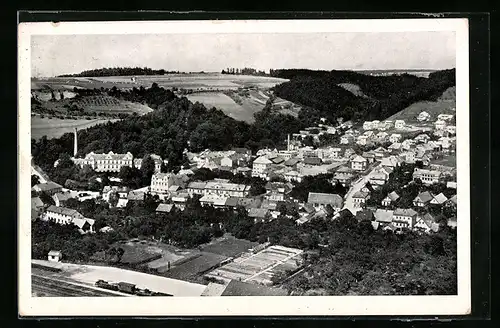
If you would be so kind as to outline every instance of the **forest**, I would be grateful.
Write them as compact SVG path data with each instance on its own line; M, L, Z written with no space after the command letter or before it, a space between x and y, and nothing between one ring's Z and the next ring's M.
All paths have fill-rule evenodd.
M163 69L155 70L150 68L144 67L114 67L112 68L102 68L98 69L86 70L76 74L68 74L58 76L60 77L92 77L115 76L123 76L146 75L156 75L173 74L180 73L177 71L167 71Z
M365 120L384 120L415 102L427 100L434 101L447 89L455 85L455 69L444 70L431 73L428 78L420 77L408 74L381 76L372 76L351 71L318 71L294 69L287 69L283 70L271 70L271 76L291 80L274 87L274 91L277 96L304 106L298 117L312 121L316 121L322 116L333 122L340 117L346 120L360 121ZM339 85L345 83L358 86L365 96L355 95Z

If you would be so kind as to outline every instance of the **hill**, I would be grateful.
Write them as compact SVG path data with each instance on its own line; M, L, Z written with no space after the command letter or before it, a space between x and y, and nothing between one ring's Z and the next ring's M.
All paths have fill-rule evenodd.
M444 91L442 95L438 97L437 101L420 101L412 104L401 111L389 117L388 120L404 120L408 123L418 123L418 120L416 119L420 112L425 111L430 114L430 121L436 121L438 114L455 114L456 109L455 86Z
M320 117L324 117L332 122L341 117L347 120L361 121L366 120L384 120L412 104L419 101L435 101L449 88L455 86L455 69L439 71L431 73L428 78L406 74L383 76L373 76L350 71L325 71L295 70L273 70L270 75L291 80L273 88L277 96L304 106L299 116L311 124L317 123ZM346 84L357 86L368 98L358 95L345 89Z

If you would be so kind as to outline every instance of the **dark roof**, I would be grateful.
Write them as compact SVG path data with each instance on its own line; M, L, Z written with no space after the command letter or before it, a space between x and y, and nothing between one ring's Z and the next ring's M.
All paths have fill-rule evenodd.
M291 158L287 160L283 163L287 166L291 166L296 165L299 161L300 163L300 159L296 158Z
M231 197L227 198L227 199L225 203L225 206L236 207L238 205L239 199L238 197Z
M367 198L369 194L368 192L359 191L357 192L353 195L353 198Z
M306 164L311 165L319 165L323 162L322 161L320 158L316 157L306 157L303 162Z
M40 198L38 197L32 197L31 200L31 205L32 209L38 207L43 207L44 205L44 204Z
M49 182L45 183L41 183L34 186L35 187L36 187L42 191L46 191L55 189L59 189L63 187L62 186L54 182Z
M431 201L433 198L432 194L427 191L426 191L417 195L415 199L413 200L419 200L423 202L424 203Z
M364 209L362 210L357 212L356 215L356 219L360 221L365 220L370 220L370 221L374 219L374 212L368 209Z
M279 164L284 162L285 161L284 158L283 158L279 156L272 158L269 159L275 164Z
M343 198L340 196L336 194L321 193L309 192L308 199L308 203L313 204L317 203L320 204L329 204L333 205L338 208L343 206Z
M231 280L222 293L221 296L287 296L287 291L283 289L269 287L261 285L248 283L235 280Z
M65 201L71 198L71 194L69 193L57 193L52 197L56 197L60 200L58 201Z
M80 215L81 215L79 212L73 209L71 209L63 207L59 207L52 205L47 209L47 212L51 212L69 216Z

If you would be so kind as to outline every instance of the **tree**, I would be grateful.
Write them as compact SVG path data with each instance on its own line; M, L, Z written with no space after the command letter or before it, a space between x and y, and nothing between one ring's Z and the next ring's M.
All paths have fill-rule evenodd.
M155 173L155 163L151 156L147 155L143 158L140 169L142 173L143 181L148 184L151 180L152 175Z
M38 175L31 175L31 187L40 183L40 179L39 179Z

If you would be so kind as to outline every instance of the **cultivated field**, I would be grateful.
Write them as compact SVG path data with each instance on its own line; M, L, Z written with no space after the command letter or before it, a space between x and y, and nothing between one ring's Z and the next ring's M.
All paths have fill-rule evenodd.
M228 280L233 279L245 282L249 282L258 284L271 285L272 283L271 279L276 273L280 272L293 271L299 268L297 261L300 261L302 250L279 246L271 246L255 254L245 254L232 262L214 270L205 276Z
M65 119L65 120L53 118L50 119L46 117L42 118L39 116L31 116L31 139L37 140L46 135L48 139L60 137L66 133L72 133L75 127L79 130L88 128L96 125L105 123L109 121L117 121L117 119L93 119L89 120L85 119L79 119L75 120L69 119Z
M223 263L227 258L226 256L214 254L212 253L203 252L195 254L193 256L182 260L173 265L170 270L165 270L165 267L157 272L167 277L187 281L200 282L204 273Z
M202 251L222 255L228 257L236 257L244 253L249 252L253 248L259 245L258 243L236 238L231 236L227 236L222 238L215 240L208 244L202 246Z
M270 77L254 76L234 75L215 73L195 73L191 74L170 74L154 76L136 76L136 80L134 83L131 76L103 77L69 77L61 78L57 77L42 79L32 79L32 90L48 88L67 90L71 90L75 87L88 88L111 88L115 86L122 89L144 86L149 87L154 83L166 88L178 87L176 88L192 89L196 91L221 90L235 90L241 87L254 87L267 89L288 80Z
M237 120L245 121L250 123L254 121L253 115L253 111L247 109L235 103L233 99L226 95L220 92L206 92L202 93L196 93L190 94L186 96L192 103L199 102L209 109L215 107L220 110L221 110L227 115Z

